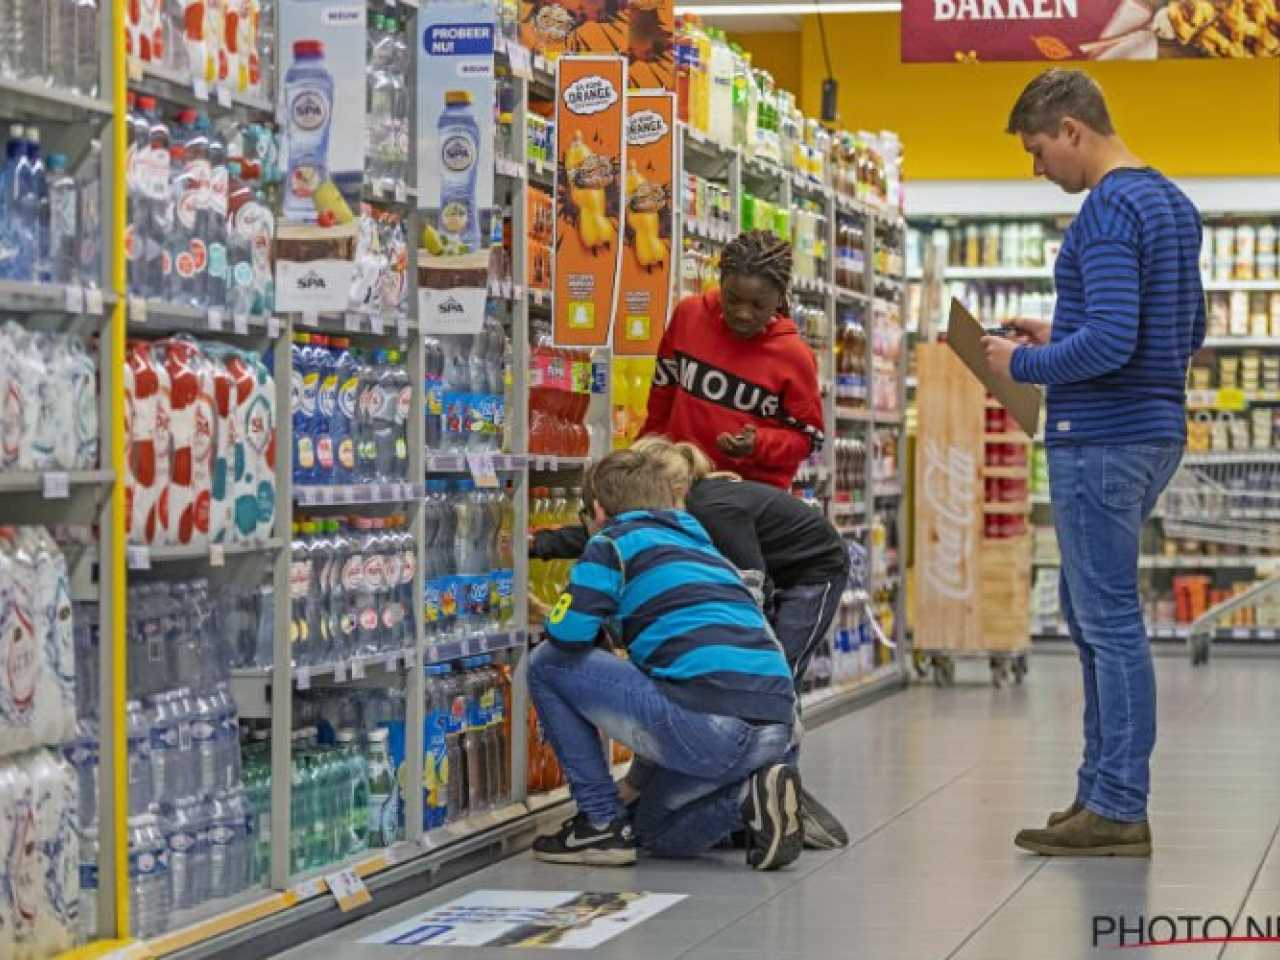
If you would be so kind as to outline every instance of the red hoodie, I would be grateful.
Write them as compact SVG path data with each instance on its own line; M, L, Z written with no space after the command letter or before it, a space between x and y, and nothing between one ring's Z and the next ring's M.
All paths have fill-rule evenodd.
M746 341L732 333L724 322L719 290L703 295L685 297L677 306L662 339L648 403L648 415L640 434L660 434L677 441L691 441L705 451L720 469L735 471L747 479L788 488L800 463L824 442L823 412L815 358L791 319L777 316L761 335ZM757 427L754 453L743 459L731 459L720 449L716 438L723 433L738 434L749 422Z

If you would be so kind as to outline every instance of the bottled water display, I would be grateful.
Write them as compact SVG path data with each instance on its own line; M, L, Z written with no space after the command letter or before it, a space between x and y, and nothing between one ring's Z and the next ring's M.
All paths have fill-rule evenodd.
M239 714L230 687L230 670L235 650L233 612L240 604L238 589L215 590L205 578L146 582L131 585L127 597L127 675L131 684L125 710L128 747L129 882L135 936L148 937L182 926L215 908L209 903L236 895L264 881L256 855L262 798L243 780ZM77 768L82 784L91 778L89 772Z
M96 0L52 0L48 3L12 2L6 4L0 17L0 76L46 84L58 89L94 97L98 96L99 80L98 50L102 46L99 21L99 9Z
M359 350L351 347L348 339L317 334L295 334L292 356L291 404L292 408L294 484L319 485L403 482L408 480L408 418L411 406L411 387L402 356L397 350Z
M490 655L465 659L459 663L427 666L424 699L425 724L424 793L424 828L429 829L507 804L510 797L510 667L495 663Z
M408 315L408 254L407 237L402 217L394 211L379 210L368 204L361 204L355 258L356 269L350 290L348 310L379 318L387 329L397 328Z
M366 96L367 178L375 189L389 194L406 181L409 155L409 112L410 100L407 90L408 49L404 28L393 15L370 14Z
M274 530L275 490L275 386L270 370L256 354L223 344L178 336L156 341L131 340L127 345L124 382L126 398L128 446L127 492L129 507L126 523L130 542L152 545L192 545L264 541Z
M0 473L16 471L81 470L97 468L98 460L98 398L95 361L77 336L30 331L11 320L0 325L0 393L4 414L0 419Z
M453 335L427 338L424 343L426 366L426 411L425 436L428 450L445 453L499 451L509 447L509 429L506 418L511 380L511 344L500 321L492 314L488 314L480 333L473 335Z
M269 5L258 0L227 0L223 3L196 4L162 0L128 5L125 26L126 53L145 66L162 70L167 78L188 87L198 82L207 88L222 87L235 94L263 96L269 93L269 76L274 68L274 35L263 31L273 22Z
M0 672L0 851L5 851L0 886L0 956L46 958L73 947L82 933L78 921L81 859L77 829L83 807L81 779L62 754L70 754L80 732L77 722L77 647L66 560L50 533L44 527L0 527L0 660L7 668Z
M425 524L424 565L425 590L424 607L425 628L429 642L488 633L507 628L514 616L513 510L510 489L488 490L477 488L471 479L432 479L427 481L427 497L423 505Z

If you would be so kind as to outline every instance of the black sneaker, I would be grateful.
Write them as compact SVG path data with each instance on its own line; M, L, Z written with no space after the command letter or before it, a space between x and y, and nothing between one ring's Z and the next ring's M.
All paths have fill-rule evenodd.
M544 862L596 866L619 866L634 865L637 855L633 830L629 822L619 817L605 827L598 829L592 826L584 814L579 813L575 817L565 820L557 833L540 836L533 842L533 853L535 858Z
M810 793L802 787L801 792L801 813L804 830L804 845L806 849L825 850L842 848L848 845L849 840L848 833L838 819Z
M790 864L798 858L803 848L803 827L801 819L801 788L799 774L793 767L778 763L760 769L750 778L748 795L742 806L742 814L748 837L747 864L758 870L774 870Z

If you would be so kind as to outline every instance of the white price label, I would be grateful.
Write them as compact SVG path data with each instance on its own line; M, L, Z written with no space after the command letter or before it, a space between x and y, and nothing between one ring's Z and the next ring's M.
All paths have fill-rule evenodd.
M415 664L417 657L417 651L413 648L408 648L401 652L404 659L405 667L410 668Z
M220 568L225 566L225 550L223 544L210 544L209 563L212 568Z
M314 326L318 326L318 315L316 311L303 311L301 315L301 322L305 325Z
M369 316L370 322L370 327L373 334L381 336L384 332L384 321L381 314L374 313Z
M224 313L221 307L209 307L207 313L207 320L208 328L212 331L218 332L223 329Z
M491 489L496 489L499 485L492 454L482 453L466 453L468 467L477 487Z
M300 691L304 691L310 688L310 682L311 678L309 668L305 667L297 667L295 673L295 686Z
M83 313L85 308L84 291L82 287L74 285L70 285L65 288L65 308L68 313L77 314Z
M409 332L409 321L407 316L402 315L397 317L396 324L397 336L401 339L407 339Z
M351 678L354 680L360 680L365 678L365 663L363 659L357 658L351 661Z
M375 199L381 199L384 193L383 186L380 180L375 180L370 183L369 188L372 195Z
M45 499L66 499L69 495L69 475L64 472L50 472L44 474L42 478L42 491Z
M272 339L277 339L280 335L281 330L280 325L280 317L273 315L267 316L267 325L268 337Z
M526 80L531 80L533 75L531 53L529 49L520 44L512 43L507 46L512 74Z
M128 300L128 319L133 322L144 323L147 321L147 303L144 298L137 296L130 296Z
M230 89L224 86L218 86L216 90L216 99L218 104L222 107L228 109L232 108L232 95Z
M292 890L293 894L300 900L307 900L316 897L321 893L323 889L322 885L325 881L318 879L313 879L297 884Z
M151 569L149 546L136 544L128 546L126 553L127 567L131 570L143 571Z
M87 287L84 292L86 311L92 315L101 316L104 311L104 301L102 291L95 287Z
M333 674L334 683L344 683L347 678L347 661L338 661L334 663Z
M353 311L345 313L345 320L344 325L346 330L350 332L359 332L362 326L361 319L361 314Z
M408 190L406 184L402 181L397 181L395 188L395 198L398 203L405 203L407 200Z
M204 79L197 78L192 81L193 94L197 100L208 101L210 92L208 83Z
M129 57L127 61L126 71L128 81L136 83L142 81L144 76L143 64L137 57Z
M247 335L249 331L249 318L247 313L237 311L234 313L232 319L234 332L239 335Z
M325 881L338 904L340 911L346 912L357 907L367 904L371 901L371 897L365 884L352 867L340 872L326 876Z

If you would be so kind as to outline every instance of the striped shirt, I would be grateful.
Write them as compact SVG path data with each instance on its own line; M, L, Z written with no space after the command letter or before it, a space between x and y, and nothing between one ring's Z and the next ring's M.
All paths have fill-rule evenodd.
M547 637L568 649L588 649L605 623L615 623L633 663L653 679L671 700L694 711L766 722L791 723L795 696L791 675L780 646L735 568L716 551L703 527L686 511L632 511L616 516L590 540L571 573L568 588L546 620Z
M1058 298L1048 347L1019 347L1012 356L1011 370L1014 380L1048 385L1045 437L1048 445L1067 443L1124 444L1155 441L1185 442L1185 386L1189 359L1204 343L1205 304L1200 275L1201 221L1195 206L1170 180L1151 168L1120 168L1109 173L1095 186L1068 230L1054 271Z

